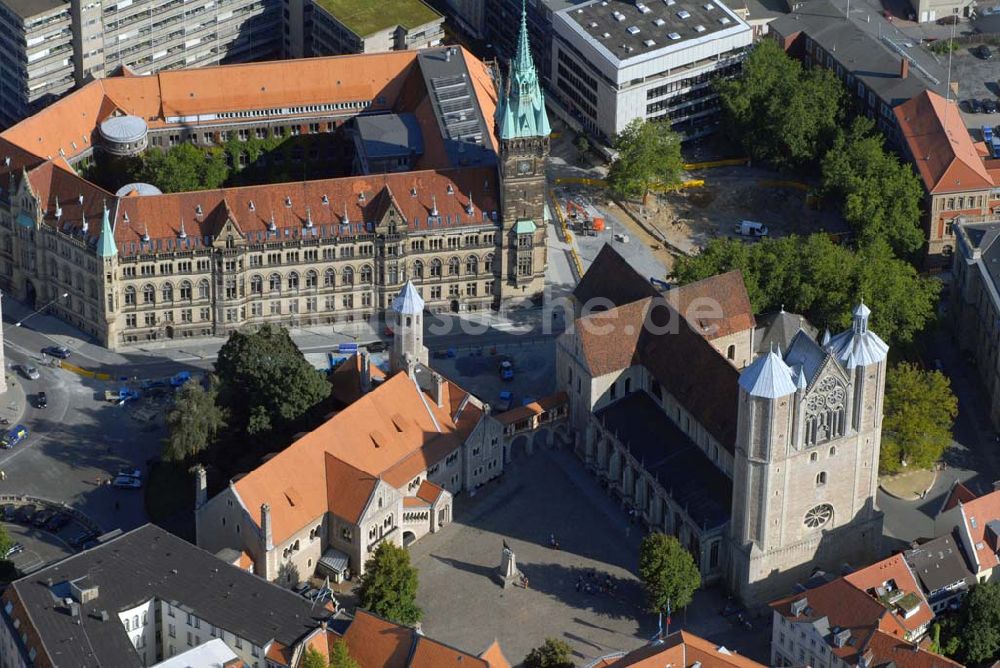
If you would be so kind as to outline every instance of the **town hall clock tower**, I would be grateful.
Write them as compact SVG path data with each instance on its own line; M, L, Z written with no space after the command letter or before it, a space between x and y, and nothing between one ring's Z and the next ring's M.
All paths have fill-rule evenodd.
M550 147L550 126L547 118L543 96L529 46L525 11L523 5L517 51L510 65L508 76L501 88L496 117L496 133L500 144L501 208L501 232L497 240L500 275L497 282L496 295L500 307L541 299L544 288L546 261L545 199L546 179L545 169Z

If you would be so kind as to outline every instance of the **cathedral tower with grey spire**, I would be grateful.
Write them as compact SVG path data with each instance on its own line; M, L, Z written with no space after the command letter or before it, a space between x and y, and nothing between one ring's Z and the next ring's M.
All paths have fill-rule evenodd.
M545 217L546 161L549 155L551 130L546 113L544 98L530 50L525 10L523 4L517 50L501 87L496 115L496 133L500 146L500 168L502 188L502 237L499 242L500 274L498 297L505 305L540 299L543 291L546 262Z

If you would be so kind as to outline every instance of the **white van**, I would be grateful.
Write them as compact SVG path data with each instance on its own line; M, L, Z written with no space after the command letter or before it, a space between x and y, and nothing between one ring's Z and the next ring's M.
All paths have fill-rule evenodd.
M737 235L752 237L765 237L769 234L767 226L763 225L762 223L748 220L744 220L734 225L734 231Z

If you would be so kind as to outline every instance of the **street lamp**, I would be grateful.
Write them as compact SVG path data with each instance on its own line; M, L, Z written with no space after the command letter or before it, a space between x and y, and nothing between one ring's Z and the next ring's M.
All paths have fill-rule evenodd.
M68 293L64 293L61 295L53 299L24 318L14 324L17 327L21 327L24 322L43 311L55 303L60 299L64 299L68 297Z

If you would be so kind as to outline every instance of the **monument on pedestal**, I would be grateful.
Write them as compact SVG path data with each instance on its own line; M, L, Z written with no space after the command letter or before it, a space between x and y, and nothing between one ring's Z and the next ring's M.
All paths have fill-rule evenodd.
M498 570L498 575L502 585L505 589L521 582L523 576L517 568L516 563L516 556L504 540L500 567Z

